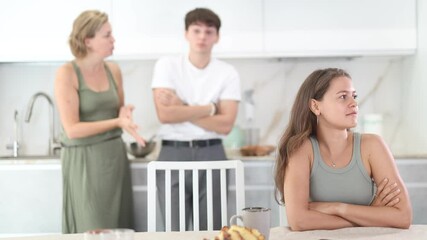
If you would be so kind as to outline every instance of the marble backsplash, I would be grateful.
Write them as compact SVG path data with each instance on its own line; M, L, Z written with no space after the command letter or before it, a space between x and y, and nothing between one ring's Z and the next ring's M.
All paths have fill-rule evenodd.
M426 115L417 111L423 104L408 104L412 101L426 101L426 97L413 98L411 87L417 86L416 80L406 78L411 70L410 57L358 57L353 58L247 59L224 59L235 66L241 77L242 92L248 90L253 90L254 110L254 119L250 124L246 119L244 103L241 103L236 124L242 128L252 126L260 129L260 143L276 145L280 136L286 125L295 95L302 81L314 70L319 68L336 67L345 69L350 73L359 96L359 125L356 130L363 131L363 117L370 114L377 114L382 116L382 129L381 134L396 155L422 155L427 153L419 142L425 141L425 137L417 134L410 119L414 118L427 120ZM11 150L6 150L6 145L12 142L15 136L13 116L16 109L18 113L18 132L21 154L46 154L49 135L49 115L47 102L42 99L36 101L30 123L23 122L28 102L32 95L41 90L53 97L53 85L56 69L62 63L2 63L0 67L0 107L1 111L0 126L0 155L11 155ZM147 138L153 135L160 126L156 115L150 85L155 60L119 61L123 73L126 102L135 105L134 119L140 126L140 133ZM127 142L132 140L128 134L124 134L124 138ZM57 117L56 122L56 134L59 130L59 122Z

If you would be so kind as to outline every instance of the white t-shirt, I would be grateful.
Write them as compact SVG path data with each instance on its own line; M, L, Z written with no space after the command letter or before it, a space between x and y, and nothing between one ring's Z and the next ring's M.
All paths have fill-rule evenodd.
M173 89L181 100L190 105L206 105L212 102L218 103L221 100L233 100L240 101L241 97L240 82L239 76L234 67L229 64L212 57L209 64L203 69L196 68L189 60L188 55L183 56L165 57L158 60L155 66L153 75L152 88L166 88ZM206 130L189 122L169 124L163 124L158 134L162 139L171 140L178 140L185 141L199 139L223 138L225 136L215 132Z

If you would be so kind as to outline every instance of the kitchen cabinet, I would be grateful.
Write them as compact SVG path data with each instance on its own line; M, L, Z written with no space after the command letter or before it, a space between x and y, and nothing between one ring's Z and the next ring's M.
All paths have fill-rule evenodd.
M66 1L44 0L35 1L29 0L17 0L13 1L0 1L0 25L1 33L0 56L0 62L26 62L68 60L73 58L68 45L68 37L72 29L72 24L75 18L83 11L89 9L98 9L110 13L111 11L111 1L97 0L86 1L84 0Z
M219 15L222 22L222 26L220 30L220 41L214 48L214 53L221 56L234 55L257 54L262 53L263 47L262 24L262 0L235 0L231 1L223 0L210 1L206 0L191 0L177 1L161 0L157 1L147 0L113 0L113 30L116 38L115 59L157 58L162 55L171 54L187 53L188 49L188 44L184 36L185 26L184 22L185 14L189 11L197 7L206 7L211 9Z
M0 160L0 167L0 237L15 235L57 233L61 233L62 195L62 182L60 162L57 158L48 160ZM280 216L283 211L276 202L274 196L274 175L273 171L274 161L270 157L262 158L243 160L245 171L245 188L246 206L259 206L271 208L271 226L280 226ZM427 159L396 159L397 166L408 190L413 208L413 224L427 224L427 216L424 214L427 210L425 202L427 195ZM147 231L147 174L146 169L148 162L143 160L131 160L131 169L134 199L135 231ZM230 174L229 191L229 203L235 199L233 176ZM229 210L234 212L234 208Z
M364 0L351 1L331 0L264 0L264 16L265 54L272 56L287 56L291 57L322 56L393 55L399 55L414 54L416 47L416 0L378 0L374 1Z
M153 2L149 0L113 0L114 29L117 38L115 59L155 58L161 55L183 53L187 52L188 45L184 38L184 25L183 20L186 12L196 7L208 7L220 15L223 25L220 34L221 38L218 44L214 49L214 54L219 57L309 57L332 56L387 55L402 55L413 54L416 49L416 0L341 1L337 0L253 0L249 1L241 0L230 1L224 0L211 1L189 0L175 2L164 0Z
M375 1L363 0L342 1L338 0L214 0L182 0L178 1L162 0L99 0L87 1L83 0L67 1L42 0L38 1L24 0L0 1L0 29L2 29L2 43L0 47L0 62L64 61L72 59L67 40L73 21L80 12L87 9L97 9L108 13L113 27L113 34L116 38L115 51L112 59L121 60L156 59L163 55L186 53L189 47L184 37L184 16L188 11L197 7L208 7L215 11L220 17L223 23L220 32L220 41L214 49L215 56L225 58L264 57L309 57L332 56L389 55L404 55L413 54L416 49L416 0L379 0ZM39 6L50 6L36 11Z
M398 159L397 164L400 174L408 190L413 210L413 224L427 224L427 206L426 202L427 196L427 159L415 159Z
M37 160L38 164L26 164L28 160L13 160L9 163L5 163L9 160L0 160L0 237L28 234L41 233L61 233L62 205L62 189L61 170L59 160Z

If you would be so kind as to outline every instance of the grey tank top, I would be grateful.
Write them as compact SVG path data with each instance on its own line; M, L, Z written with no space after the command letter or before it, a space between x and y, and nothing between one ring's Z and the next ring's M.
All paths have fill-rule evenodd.
M79 86L78 90L79 100L79 111L80 121L87 122L117 118L119 110L120 104L116 83L110 70L106 64L104 65L109 83L109 87L107 91L98 92L92 91L86 84L82 74L77 64L72 60L72 64L77 76ZM69 139L63 131L61 135L61 142L64 147L88 145L101 142L121 136L122 131L119 127L99 134L87 137L75 139Z
M315 136L311 136L310 138L313 148L314 160L310 178L310 200L318 202L340 202L361 205L369 205L373 199L374 193L374 182L369 176L362 162L360 151L360 145L361 137L359 133L354 132L353 136L353 149L352 158L349 164L342 168L334 168L326 164L323 160L320 151L318 142Z

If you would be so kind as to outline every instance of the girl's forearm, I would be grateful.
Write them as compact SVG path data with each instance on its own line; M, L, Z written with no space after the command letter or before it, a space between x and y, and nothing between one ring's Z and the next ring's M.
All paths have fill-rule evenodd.
M384 227L409 228L412 221L410 211L405 208L392 207L382 206L367 206L355 205L351 204L339 203L337 207L336 215L348 220L357 224L357 225L370 227L371 226Z

